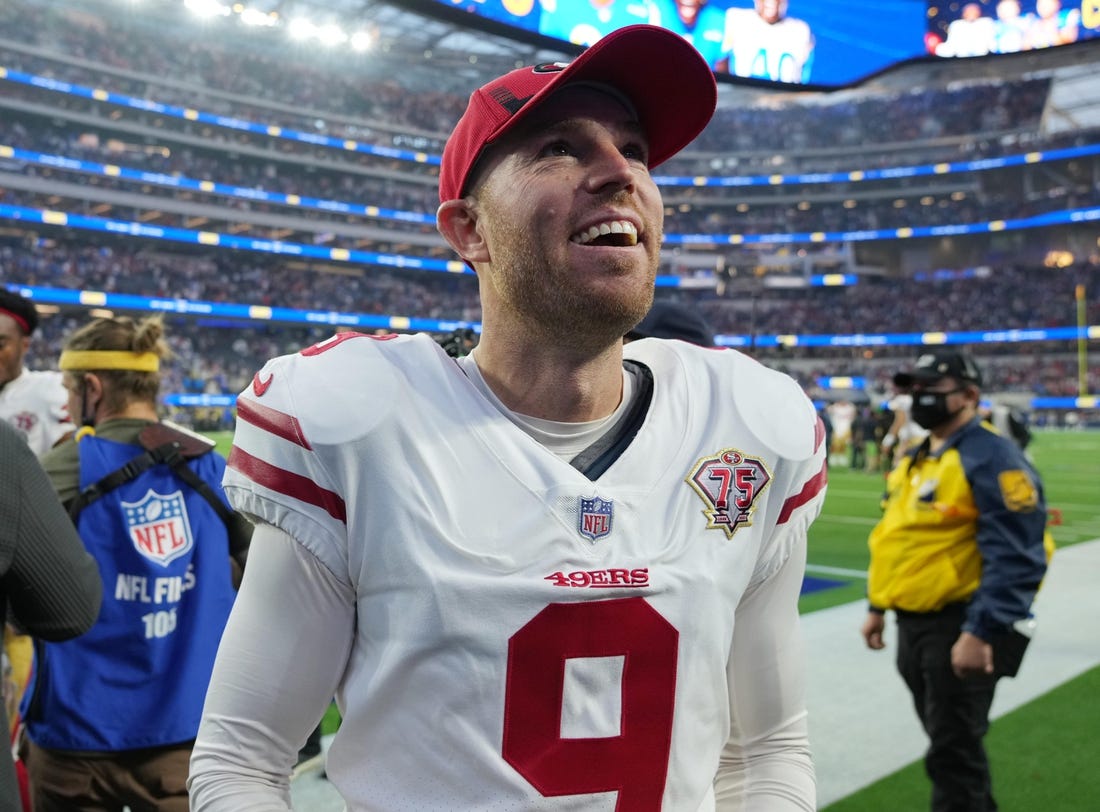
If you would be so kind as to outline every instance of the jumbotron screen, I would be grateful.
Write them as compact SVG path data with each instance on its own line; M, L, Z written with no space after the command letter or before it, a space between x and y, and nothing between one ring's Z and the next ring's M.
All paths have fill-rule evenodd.
M836 87L853 83L896 63L921 56L972 57L1050 47L1100 37L1100 0L877 0L857 4L848 0L433 0L437 6L468 13L536 35L587 47L610 31L635 23L657 24L682 34L702 53L716 74L768 81Z

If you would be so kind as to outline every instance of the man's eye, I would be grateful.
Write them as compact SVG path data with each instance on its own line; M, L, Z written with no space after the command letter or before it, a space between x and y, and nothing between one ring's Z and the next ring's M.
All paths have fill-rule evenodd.
M628 160L635 160L646 163L648 159L647 151L641 145L631 144L626 146L622 149L622 153Z
M564 156L573 154L573 150L569 144L563 141L554 141L545 145L541 150L541 154L549 156Z

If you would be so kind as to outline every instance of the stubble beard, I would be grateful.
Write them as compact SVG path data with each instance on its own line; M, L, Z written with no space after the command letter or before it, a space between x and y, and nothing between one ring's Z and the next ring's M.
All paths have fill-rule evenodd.
M638 281L635 263L625 258L610 258L600 271L601 277L621 280L622 295L596 295L568 268L559 267L549 258L521 248L495 252L492 276L500 300L528 326L543 334L546 340L569 343L582 350L605 348L609 343L619 340L644 317L652 304L657 261L652 257L644 282ZM537 246L525 229L516 228L508 235L508 246Z

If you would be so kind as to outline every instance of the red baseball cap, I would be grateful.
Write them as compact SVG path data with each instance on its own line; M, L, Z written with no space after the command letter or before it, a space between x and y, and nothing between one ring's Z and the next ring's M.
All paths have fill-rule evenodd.
M628 99L649 139L650 169L668 159L697 137L713 115L717 100L716 81L704 58L682 36L654 25L631 25L607 34L569 63L549 63L517 69L482 86L472 94L466 110L447 141L442 155L439 190L441 202L461 198L471 171L484 149L518 124L551 93L571 83L582 82L607 85Z

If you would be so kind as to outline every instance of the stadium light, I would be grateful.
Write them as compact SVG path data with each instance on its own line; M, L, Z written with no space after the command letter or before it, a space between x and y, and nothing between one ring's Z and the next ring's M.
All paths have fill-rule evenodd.
M288 35L291 39L301 41L309 38L315 35L316 30L316 26L311 20L304 18L295 18L290 20L287 26L287 31Z
M335 23L331 23L326 25L318 27L315 32L316 37L324 45L331 47L345 43L348 39L347 33Z
M350 38L349 44L356 52L364 52L369 50L374 46L375 38L370 32L364 31L360 31L353 34Z
M1075 257L1071 252L1062 250L1052 249L1046 255L1043 262L1044 266L1050 268L1063 268L1070 267L1075 261Z
M198 16L203 17L228 16L232 13L230 7L216 0L185 0L184 4L187 9Z
M278 22L277 16L274 12L268 13L258 9L237 6L236 9L242 24L259 27L274 27Z

